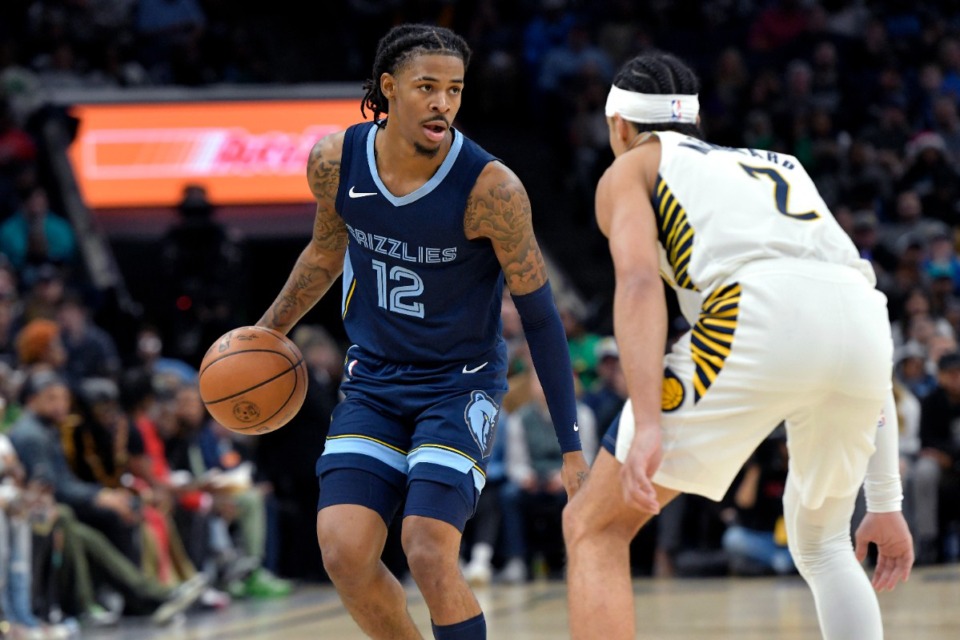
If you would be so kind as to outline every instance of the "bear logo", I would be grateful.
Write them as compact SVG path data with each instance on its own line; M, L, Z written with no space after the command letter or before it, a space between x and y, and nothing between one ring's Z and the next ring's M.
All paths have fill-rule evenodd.
M481 452L482 459L491 455L499 414L499 408L492 398L483 391L475 390L470 393L470 400L464 411L464 418L467 425L470 429L471 433Z

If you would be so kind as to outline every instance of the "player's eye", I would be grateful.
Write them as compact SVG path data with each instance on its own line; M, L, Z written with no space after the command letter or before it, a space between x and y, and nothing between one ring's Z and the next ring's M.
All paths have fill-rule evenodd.
M450 92L454 95L458 95L462 92L462 88L460 87L451 87Z
M422 85L418 87L421 91L428 92L432 91L432 85Z

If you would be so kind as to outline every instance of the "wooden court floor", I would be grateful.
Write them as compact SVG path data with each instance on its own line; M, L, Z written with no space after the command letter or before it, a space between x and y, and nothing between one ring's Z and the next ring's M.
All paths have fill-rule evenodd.
M677 640L726 639L735 640L816 640L819 636L812 598L800 577L787 578L639 580L635 582L636 606L642 625L638 638ZM85 632L83 637L99 640L363 640L332 588L311 586L299 589L292 597L277 601L236 603L221 613L192 612L184 621L162 629L132 622L108 631ZM886 640L960 639L960 565L916 570L909 583L879 597L885 618ZM492 586L476 590L488 619L488 637L492 640L561 640L568 637L564 583L543 581L523 586ZM431 638L428 612L416 590L408 590L411 613L427 638Z

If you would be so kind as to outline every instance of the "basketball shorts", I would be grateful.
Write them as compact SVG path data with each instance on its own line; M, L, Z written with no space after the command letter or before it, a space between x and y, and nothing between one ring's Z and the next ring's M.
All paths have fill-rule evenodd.
M873 451L878 419L891 388L892 344L885 299L853 268L810 261L770 260L741 267L730 281L705 298L697 322L665 357L662 405L663 462L653 479L657 484L683 492L694 493L719 501L756 447L780 423L786 421L789 452L789 471L807 508L817 509L826 498L847 496L859 489ZM629 401L604 438L604 447L623 463L634 434L633 414Z
M377 511L388 525L410 490L403 515L420 515L446 521L461 529L474 510L486 480L486 467L497 431L500 402L507 388L503 356L497 351L475 362L457 362L433 368L381 361L355 346L348 350L341 390L345 398L334 410L324 452L316 463L321 492L318 508L339 504L360 504ZM341 490L345 483L331 479L340 469L364 472L348 476L351 483L371 483L369 490ZM324 488L325 477L330 490Z

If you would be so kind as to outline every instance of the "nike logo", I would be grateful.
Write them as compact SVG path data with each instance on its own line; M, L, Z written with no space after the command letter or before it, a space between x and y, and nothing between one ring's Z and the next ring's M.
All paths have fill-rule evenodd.
M356 192L354 186L351 187L348 193L349 197L353 199L365 197L378 195L378 192Z
M489 362L485 362L478 366L473 368L468 368L465 364L461 372L465 374L470 374L475 373L479 371L485 367Z
M580 431L579 430L579 426L576 422L573 426L573 430L576 432Z

